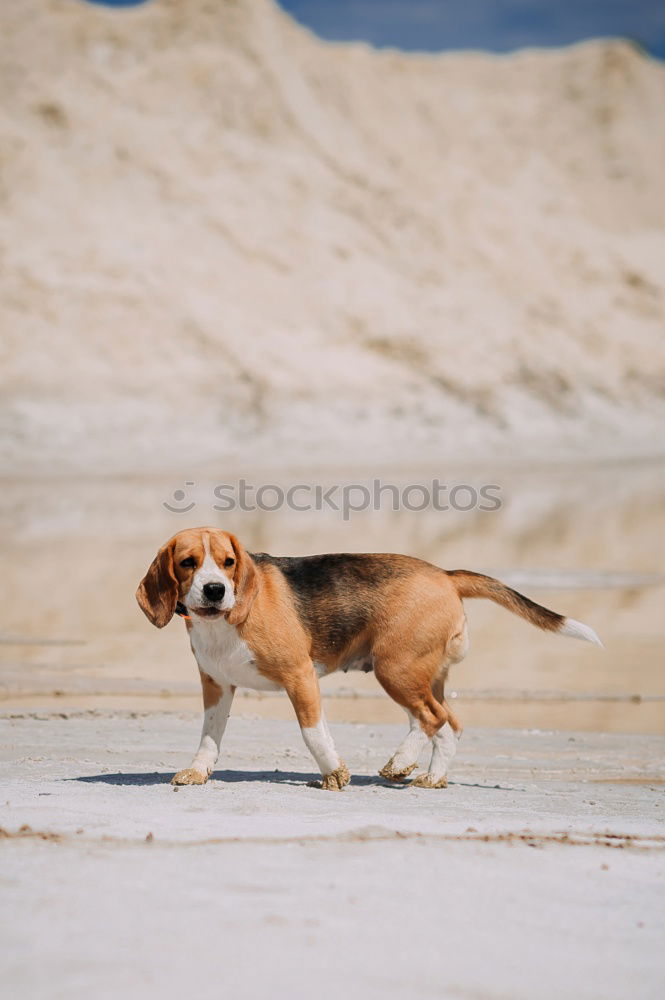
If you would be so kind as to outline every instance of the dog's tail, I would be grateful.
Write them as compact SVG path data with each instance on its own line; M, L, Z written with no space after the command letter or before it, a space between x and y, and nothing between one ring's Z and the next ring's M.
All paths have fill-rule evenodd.
M497 580L485 575L463 570L447 571L461 598L484 598L489 599L541 629L591 642L602 647L602 642L592 628L571 618L565 617L538 604Z

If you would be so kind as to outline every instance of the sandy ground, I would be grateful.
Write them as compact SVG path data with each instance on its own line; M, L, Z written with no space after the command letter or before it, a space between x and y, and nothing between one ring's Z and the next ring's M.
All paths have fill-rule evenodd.
M399 725L335 725L335 736L355 778L343 794L324 793L307 785L314 775L294 722L231 718L219 769L206 787L172 790L169 775L189 760L200 722L194 714L44 713L7 715L0 721L3 791L0 824L11 836L2 841L3 943L2 978L11 995L25 997L220 997L298 997L315 988L318 996L496 998L645 998L662 996L665 980L662 934L665 869L665 740L661 737L473 729L464 734L447 791L390 786L375 774L401 736Z

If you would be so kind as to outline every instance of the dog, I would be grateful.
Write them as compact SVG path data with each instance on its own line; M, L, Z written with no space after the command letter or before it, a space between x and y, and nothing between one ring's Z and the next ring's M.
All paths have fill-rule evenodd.
M390 781L404 781L411 775L428 740L432 746L428 771L412 780L411 785L427 788L443 788L462 727L443 696L449 668L463 659L469 648L463 598L487 598L544 630L601 644L592 628L537 604L492 577L464 570L447 571L419 559L397 554L328 554L299 557L274 557L265 553L249 553L234 535L210 526L180 531L160 548L136 592L137 603L153 625L164 628L176 613L183 615L202 682L204 717L200 745L189 768L179 771L171 781L177 785L204 785L215 766L236 688L286 691L296 713L304 741L321 773L321 788L340 791L350 780L348 769L337 753L321 707L319 678L340 669L373 671L382 687L409 715L409 733L379 773Z

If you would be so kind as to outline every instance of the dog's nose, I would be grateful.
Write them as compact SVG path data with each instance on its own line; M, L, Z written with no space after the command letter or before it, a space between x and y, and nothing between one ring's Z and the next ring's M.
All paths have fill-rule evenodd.
M203 593L207 600L215 602L221 601L225 593L225 585L221 583L206 583L203 587Z

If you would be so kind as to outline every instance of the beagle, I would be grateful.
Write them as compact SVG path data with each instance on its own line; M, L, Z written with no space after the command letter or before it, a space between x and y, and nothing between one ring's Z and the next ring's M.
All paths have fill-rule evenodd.
M177 613L183 615L202 682L204 715L200 745L189 768L179 771L172 780L177 785L205 784L216 762L236 687L285 691L292 702L305 743L321 771L323 789L341 790L351 778L336 750L321 708L319 678L339 669L373 670L381 686L409 714L409 733L379 773L386 779L401 782L411 774L427 741L432 742L429 769L410 783L425 788L446 788L446 777L462 727L443 696L450 665L460 662L469 648L463 598L488 598L540 628L600 644L597 634L588 626L544 608L491 577L463 570L446 571L419 559L393 554L329 554L300 557L279 557L247 552L234 535L211 527L182 530L161 547L136 592L137 601L148 619L160 629Z

